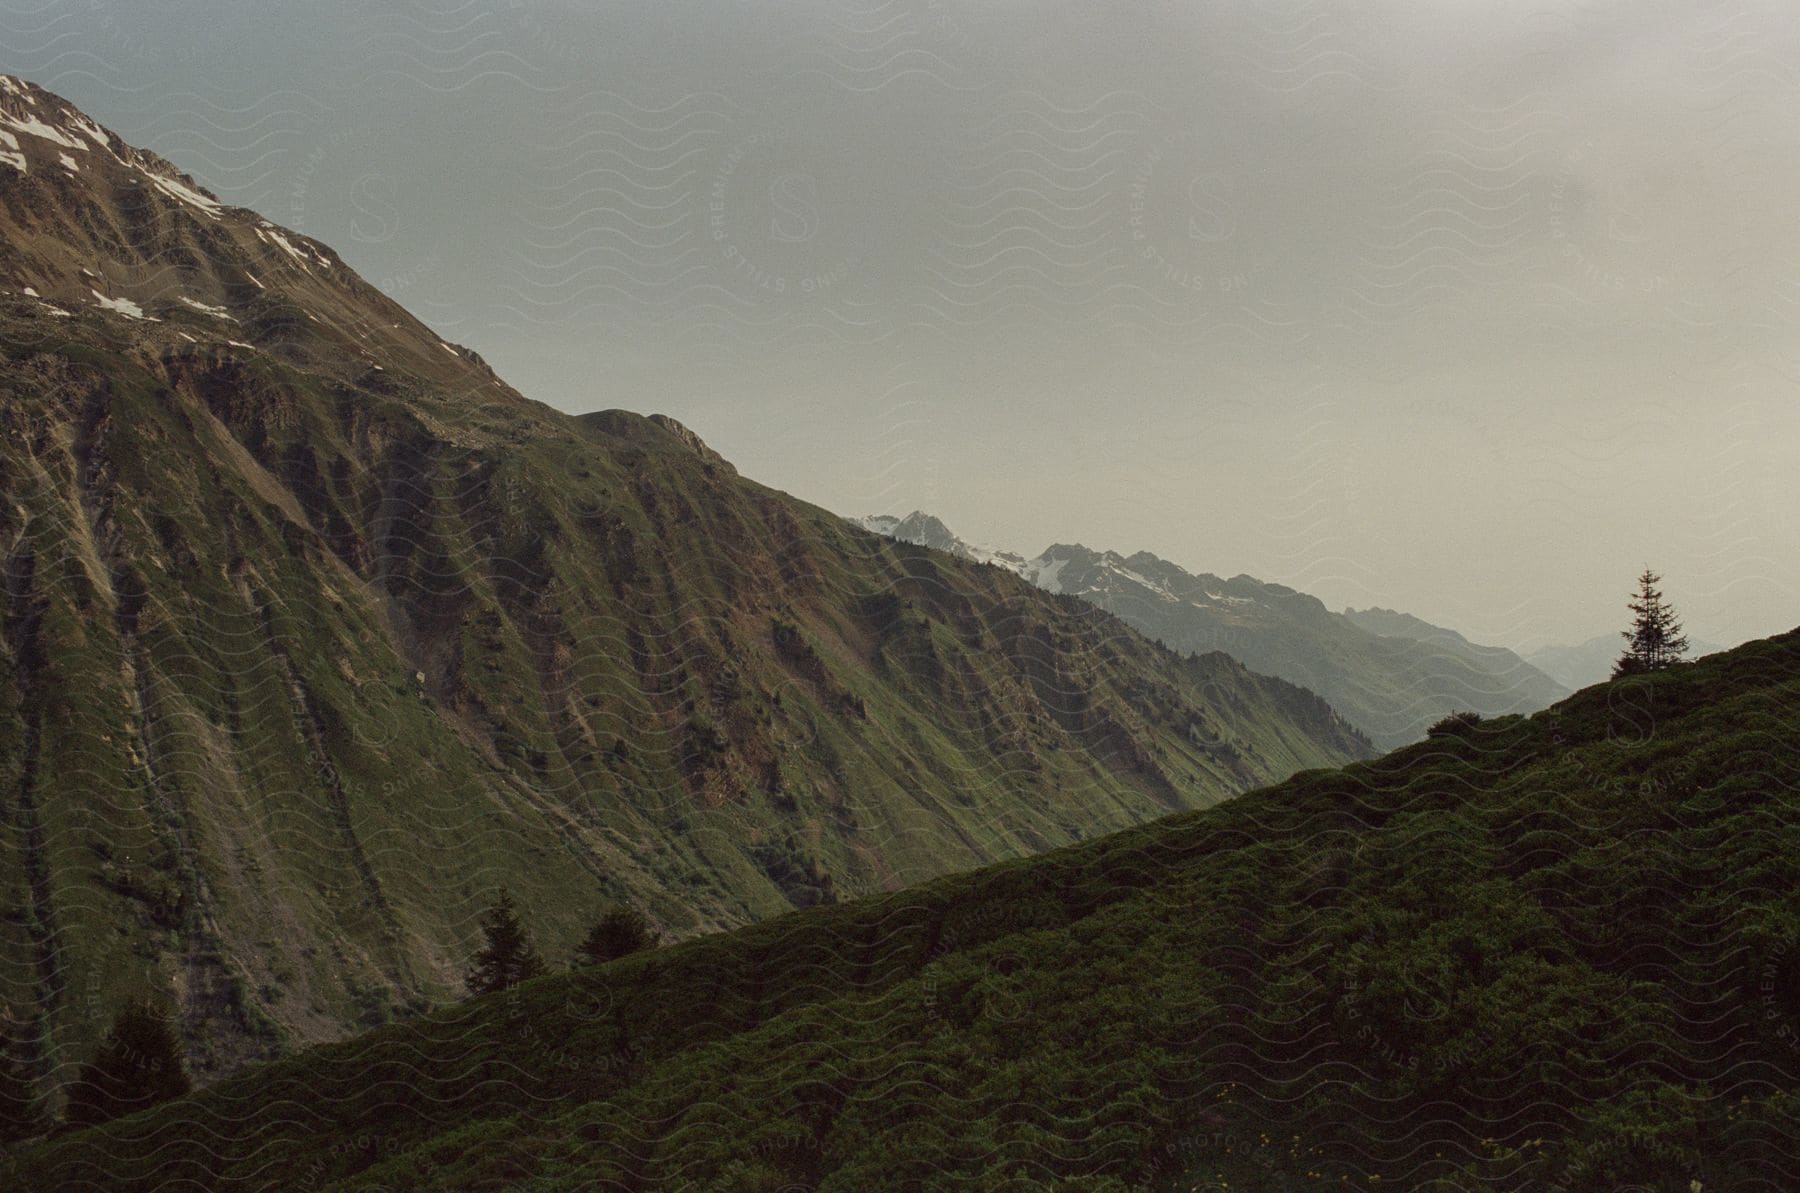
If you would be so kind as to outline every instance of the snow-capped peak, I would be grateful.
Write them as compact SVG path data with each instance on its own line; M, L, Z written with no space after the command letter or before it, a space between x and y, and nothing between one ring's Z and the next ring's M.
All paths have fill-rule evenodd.
M851 521L862 528L891 539L943 551L962 558L1003 567L1022 575L1026 574L1029 565L1024 556L966 542L955 534L938 518L916 510L903 518L886 515L873 515Z
M1263 585L1245 576L1227 582L1209 574L1194 575L1146 551L1127 556L1111 551L1096 551L1079 544L1054 544L1035 557L969 543L955 534L941 520L917 510L904 517L876 515L850 520L865 530L893 539L943 551L961 558L1007 568L1045 591L1085 596L1098 600L1116 598L1217 608L1260 604L1256 596L1242 595L1242 589L1261 590Z
M162 193L216 219L224 206L166 160L149 151L128 147L78 110L57 97L16 76L0 75L0 162L23 174L30 172L30 161L23 148L33 141L21 141L20 135L54 146L58 164L68 171L79 172L79 162L66 151L85 155L99 149Z

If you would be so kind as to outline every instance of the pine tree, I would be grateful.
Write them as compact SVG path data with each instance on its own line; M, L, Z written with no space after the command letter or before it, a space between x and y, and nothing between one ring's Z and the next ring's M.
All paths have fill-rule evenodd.
M7 1007L0 1007L0 1147L44 1133L49 1127L25 1053L25 1031Z
M502 889L495 903L484 916L482 925L486 944L476 955L465 981L471 993L478 995L503 990L545 973L544 966L518 917L510 893Z
M1663 669L1679 661L1689 647L1674 609L1663 601L1662 594L1655 586L1662 578L1646 567L1639 578L1639 588L1627 605L1635 615L1632 628L1621 633L1628 645L1625 652L1615 664L1613 678Z
M71 1090L65 1118L71 1124L89 1127L188 1093L191 1087L183 1067L179 1040L166 1014L147 998L134 998L126 1004L92 1059L81 1067Z
M572 965L576 968L601 964L623 956L653 947L658 943L658 935L643 915L633 908L615 905L604 912L578 947Z

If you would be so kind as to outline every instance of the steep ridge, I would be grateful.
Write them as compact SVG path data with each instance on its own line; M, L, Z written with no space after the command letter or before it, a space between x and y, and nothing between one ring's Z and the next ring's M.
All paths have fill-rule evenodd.
M210 360L250 351L278 352L283 362L333 379L379 381L370 371L401 370L418 385L467 401L489 401L522 418L533 414L526 401L501 383L474 352L447 343L347 267L331 248L244 210L227 206L189 176L154 153L127 145L64 100L30 83L0 75L0 279L10 316L9 335L57 335L62 321L97 314L120 341L170 350L182 344L192 356Z
M746 480L676 421L614 411L575 419L527 400L355 275L331 249L218 200L162 159L128 146L48 91L7 79L0 93L0 555L6 586L0 681L0 999L30 1025L45 1089L55 1089L133 988L173 991L192 1067L203 1080L306 1041L336 1038L457 996L480 912L503 883L528 910L546 954L561 959L604 900L632 901L675 939L1044 849L1217 800L1300 769L1366 755L1367 743L1315 696L1219 656L1178 658L1080 602L1052 599L1009 576L873 537L814 507Z
M855 519L864 529L1012 571L1050 592L1077 596L1112 613L1140 632L1182 652L1224 651L1254 670L1289 680L1321 695L1383 749L1418 741L1431 724L1451 711L1468 710L1488 715L1533 712L1570 691L1507 649L1473 644L1459 634L1392 610L1331 611L1314 596L1245 575L1225 579L1207 573L1193 574L1146 551L1127 556L1073 544L1055 544L1033 558L967 543L937 519L917 511L905 518L882 516Z
M576 1189L815 1190L1060 1188L1105 1191L1334 1187L1592 1193L1792 1189L1800 1163L1800 767L1800 630L1683 667L1589 689L1536 716L1489 720L1344 770L1307 772L1271 789L1052 853L768 922L524 986L242 1074L201 1094L22 1152L0 1174L24 1189Z

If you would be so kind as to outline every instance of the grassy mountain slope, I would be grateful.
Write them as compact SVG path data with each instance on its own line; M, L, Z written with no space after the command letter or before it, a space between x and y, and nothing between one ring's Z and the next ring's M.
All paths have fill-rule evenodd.
M517 989L260 1068L139 1116L23 1151L1 1175L33 1188L865 1190L1415 1188L1709 1191L1791 1189L1800 1173L1800 755L1800 630L1676 670L1587 690L1532 718L1506 717L1337 771L1311 771L1270 790L1045 855L835 907L815 909Z
M12 80L0 87L0 117L25 164L0 169L0 573L0 998L31 1025L46 1086L63 1081L127 994L142 986L174 994L191 1063L204 1080L297 1043L339 1037L458 995L480 912L503 882L534 915L541 945L561 958L605 899L630 900L678 938L1063 844L1368 751L1320 699L1219 656L1183 660L1077 602L1052 600L1020 581L857 532L826 512L743 479L679 423L617 412L573 419L525 399L360 280L327 248L217 201L162 160L126 146L49 93Z

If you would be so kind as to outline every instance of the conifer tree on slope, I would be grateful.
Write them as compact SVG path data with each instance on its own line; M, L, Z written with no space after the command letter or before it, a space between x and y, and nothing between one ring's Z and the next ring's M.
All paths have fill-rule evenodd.
M88 1126L101 1123L188 1093L191 1086L183 1067L180 1044L166 1014L148 999L139 997L127 1002L92 1059L81 1067L69 1093L66 1117L71 1125Z
M1627 605L1635 615L1632 628L1622 632L1628 646L1614 667L1613 678L1663 669L1679 661L1689 646L1674 608L1665 603L1656 585L1662 578L1646 567L1638 580L1639 588Z
M477 995L503 990L544 973L545 968L516 913L515 906L509 892L502 890L493 906L483 917L484 946L476 955L465 981L471 993Z

